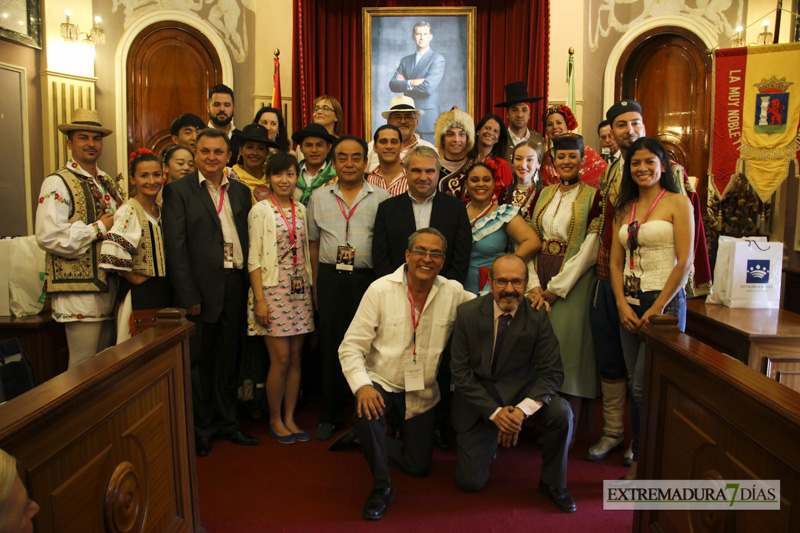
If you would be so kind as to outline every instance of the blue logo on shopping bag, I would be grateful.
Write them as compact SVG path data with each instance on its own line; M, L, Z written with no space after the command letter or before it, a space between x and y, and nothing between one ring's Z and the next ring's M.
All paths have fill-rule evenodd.
M765 260L751 259L747 261L746 283L759 284L766 284L769 282L770 260Z

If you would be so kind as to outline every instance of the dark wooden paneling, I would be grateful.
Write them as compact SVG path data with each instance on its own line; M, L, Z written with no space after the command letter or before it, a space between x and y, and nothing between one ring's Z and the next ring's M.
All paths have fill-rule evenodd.
M23 479L31 498L42 507L34 523L37 532L82 532L164 531L185 532L200 530L193 441L188 338L195 327L175 309L162 311L157 325L138 336L100 354L20 396L0 406L0 446L20 460Z
M624 52L618 64L616 76L616 99L631 98L642 104L645 125L649 136L657 137L665 146L673 159L682 165L690 175L698 178L698 190L702 205L705 205L707 191L708 145L710 126L710 86L711 62L705 51L706 47L696 35L685 29L677 27L663 27L647 32L632 42Z
M800 314L800 268L784 268L783 293L783 308L789 311Z
M27 317L0 316L0 339L17 338L22 348L29 357L37 385L54 377L67 369L69 356L64 325L55 321L52 317L49 310L41 314Z
M636 511L634 517L634 531L695 532L787 532L800 530L800 517L795 502L800 503L800 456L797 452L797 444L800 440L800 395L672 327L660 328L648 327L643 330L646 341L646 358L639 470L641 479L777 479L781 481L781 506L779 511Z
M171 21L153 24L142 31L131 46L127 60L128 153L139 147L147 147L159 153L162 148L171 144L169 128L173 119L183 113L192 112L207 120L207 92L210 87L223 81L221 63L211 42L197 30L185 24Z

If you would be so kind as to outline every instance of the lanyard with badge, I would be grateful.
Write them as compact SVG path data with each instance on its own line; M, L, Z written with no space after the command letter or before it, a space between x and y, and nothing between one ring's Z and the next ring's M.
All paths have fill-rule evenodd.
M664 195L667 190L662 189L649 208L641 222L634 221L636 209L637 200L634 200L628 222L628 246L630 257L630 275L624 277L623 287L626 300L630 305L640 305L641 292L641 278L634 275L634 262L633 253L639 247L637 237L639 230L653 211L660 200Z
M343 204L340 198L336 196L337 202L340 208L340 210L346 221L345 241L345 245L339 245L337 249L336 264L336 270L341 271L352 272L354 268L355 257L356 249L349 244L349 222L357 208L359 202L355 203L348 213L346 212Z
M424 389L424 384L423 365L418 365L416 355L416 338L417 330L421 317L421 311L418 317L416 313L416 308L410 287L406 285L411 307L412 333L413 357L412 361L404 361L404 383L405 391L415 391Z
M223 252L224 258L223 267L226 269L234 269L234 249L233 242L223 242ZM220 216L224 203L226 189L223 184L221 186L219 203L217 209L217 215ZM210 188L208 194L212 194Z
M305 284L303 278L297 270L297 265L298 261L297 256L296 214L295 201L290 197L291 213L291 225L283 209L270 192L270 197L273 204L277 207L289 233L290 245L290 250L292 254L293 268L293 273L290 277L290 292L292 300L302 300L305 292Z

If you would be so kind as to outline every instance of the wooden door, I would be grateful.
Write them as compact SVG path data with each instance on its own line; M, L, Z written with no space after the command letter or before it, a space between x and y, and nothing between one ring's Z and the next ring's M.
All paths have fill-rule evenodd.
M173 21L164 21L148 26L137 37L130 49L127 60L127 129L128 153L139 147L149 148L157 152L171 144L170 127L173 120L182 113L192 112L207 121L207 90L214 85L223 82L221 64L216 51L208 39L198 30L188 25Z
M616 99L629 98L636 100L642 105L647 135L659 138L674 160L684 166L689 175L698 178L698 192L704 206L707 191L708 147L710 128L710 92L711 61L704 44L697 36L688 30L677 27L665 27L645 33L629 45L618 63L616 75Z

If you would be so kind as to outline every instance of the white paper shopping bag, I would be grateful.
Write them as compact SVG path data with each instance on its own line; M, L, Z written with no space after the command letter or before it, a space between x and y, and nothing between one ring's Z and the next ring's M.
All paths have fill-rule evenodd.
M748 241L767 242L767 237L763 236L738 238L724 235L719 237L717 253L711 290L706 299L706 303L723 304L728 295L727 292L730 285L730 262L732 251L736 242L744 242Z
M730 278L726 296L724 300L725 305L732 308L779 308L782 276L783 243L777 242L763 242L749 241L734 243L731 253L729 267Z

